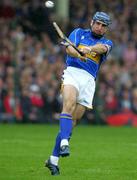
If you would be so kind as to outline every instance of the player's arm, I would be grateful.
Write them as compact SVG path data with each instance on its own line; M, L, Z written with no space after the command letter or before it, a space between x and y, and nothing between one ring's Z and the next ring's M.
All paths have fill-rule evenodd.
M93 46L89 46L90 50L90 54L92 52L96 52L98 54L103 54L107 53L108 49L108 47L106 45L102 44L97 44Z
M81 39L82 29L78 28L77 27L74 31L73 30L69 36L70 41L74 44L76 45L74 46L78 46L78 44L79 44ZM79 58L81 60L86 61L86 57L82 56L81 55L78 51L76 51L71 45L67 45L69 46L66 46L66 52L69 56Z
M69 56L76 57L76 58L80 57L80 54L70 45L66 47L66 52Z
M70 56L78 58L84 61L86 61L86 57L82 56L70 45L69 44L66 48L66 53Z
M96 52L98 54L103 54L107 53L107 52L109 49L108 45L100 44L96 44L96 45L85 47L81 50L84 54L89 54L93 52Z

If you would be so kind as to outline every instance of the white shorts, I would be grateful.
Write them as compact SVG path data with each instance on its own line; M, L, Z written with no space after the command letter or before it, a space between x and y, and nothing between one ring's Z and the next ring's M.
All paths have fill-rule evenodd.
M64 70L64 73L62 77L63 83L63 85L70 85L74 86L77 90L79 94L78 93L77 102L78 103L88 108L91 108L92 110L92 104L95 91L95 80L93 76L84 70L77 68L68 66L67 69Z

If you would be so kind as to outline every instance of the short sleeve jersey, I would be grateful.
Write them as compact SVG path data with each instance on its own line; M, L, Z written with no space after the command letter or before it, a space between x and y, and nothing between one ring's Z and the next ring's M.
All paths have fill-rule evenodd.
M111 40L105 38L104 36L100 38L95 37L92 33L90 29L85 29L77 28L70 34L69 39L78 47L82 49L83 47L88 46L92 46L98 44L104 44L107 48L108 49L107 53L101 55L96 53L97 52L93 52L91 53L86 55L87 59L87 62L84 62L77 58L67 55L67 59L66 60L67 66L70 66L79 68L84 70L91 74L95 79L97 75L100 67L101 63L106 60L108 55L112 48L113 44Z

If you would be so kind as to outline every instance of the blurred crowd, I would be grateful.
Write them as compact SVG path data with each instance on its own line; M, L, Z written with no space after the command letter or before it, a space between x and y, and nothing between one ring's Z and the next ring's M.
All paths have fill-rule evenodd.
M3 0L0 4L0 37L1 41L0 46L0 122L30 122L34 123L39 122L44 123L42 122L56 123L58 119L62 104L60 93L61 76L64 68L65 68L65 49L59 44L59 40L52 26L52 21L56 18L55 9L49 9L45 8L43 1L34 0L26 1ZM112 18L112 25L108 34L108 37L114 41L114 47L106 62L102 66L97 81L97 87L92 111L87 111L83 118L83 123L106 124L109 116L119 113L131 113L137 115L137 34L136 36L137 28L136 20L137 18L137 10L136 12L137 2L134 0L106 0L102 1L98 0L70 0L69 7L69 19L56 19L67 34L72 30L77 27L89 28L92 15L97 11L104 11L109 13Z

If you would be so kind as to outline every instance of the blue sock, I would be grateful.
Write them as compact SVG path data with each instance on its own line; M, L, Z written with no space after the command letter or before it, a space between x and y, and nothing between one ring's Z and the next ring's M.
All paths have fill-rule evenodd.
M60 130L61 140L64 139L68 139L69 141L69 138L72 132L72 127L73 125L72 120L72 116L70 114L62 113L60 115Z
M60 132L59 132L56 138L56 140L54 148L52 154L54 156L59 157L60 148L60 144L61 140Z

